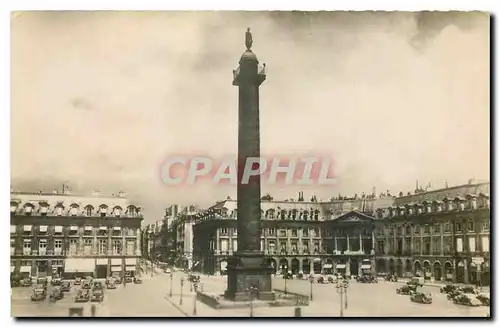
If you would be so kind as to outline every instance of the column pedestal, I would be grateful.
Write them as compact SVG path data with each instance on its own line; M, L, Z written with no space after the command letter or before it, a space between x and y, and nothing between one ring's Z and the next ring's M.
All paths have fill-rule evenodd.
M253 286L257 287L259 290L257 297L258 300L268 301L272 301L276 298L272 290L271 280L272 268L267 264L267 260L263 257L262 253L257 252L255 253L236 253L235 255L228 258L228 267L227 265L228 280L227 289L224 295L226 299L233 301L250 301L250 294L248 293L248 289Z

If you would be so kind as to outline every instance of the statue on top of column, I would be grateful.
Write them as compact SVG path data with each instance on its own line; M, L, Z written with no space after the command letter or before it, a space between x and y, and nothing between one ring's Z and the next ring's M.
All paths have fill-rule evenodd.
M248 27L245 36L245 42L247 50L249 50L250 52L253 42L253 40L252 35L250 31L250 27L249 29Z

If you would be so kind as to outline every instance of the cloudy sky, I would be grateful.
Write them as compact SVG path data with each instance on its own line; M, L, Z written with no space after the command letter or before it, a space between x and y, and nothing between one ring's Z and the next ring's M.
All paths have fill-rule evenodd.
M218 157L235 154L237 150L237 89L231 85L233 72L244 49L244 31L251 26L254 40L253 50L268 69L268 77L261 89L261 144L263 154L314 153L328 154L335 159L336 186L300 188L263 187L277 198L295 197L301 188L308 198L313 192L320 198L343 194L390 190L394 193L413 190L417 179L423 184L431 182L434 188L463 183L470 178L489 179L489 16L479 13L301 13L273 12L251 13L227 12L24 12L12 16L12 52L11 171L13 188L26 190L51 189L66 181L75 192L88 192L95 188L108 194L122 189L145 207L146 220L159 220L166 205L174 203L196 203L204 205L236 193L235 187L207 184L178 188L164 186L159 177L160 166L166 156L177 153Z

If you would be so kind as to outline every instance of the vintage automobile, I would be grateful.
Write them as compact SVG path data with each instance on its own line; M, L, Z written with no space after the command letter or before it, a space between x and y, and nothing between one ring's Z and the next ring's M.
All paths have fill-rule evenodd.
M142 279L137 276L135 276L133 280L134 284L142 284Z
M365 274L365 275L358 276L356 277L356 281L362 283L378 283L378 281L373 275L369 275Z
M118 276L115 276L114 278L113 276L115 284L121 284L122 282L122 278Z
M87 289L80 289L77 294L75 298L75 302L88 302L90 298L90 291Z
M325 280L324 276L320 276L318 277L317 277L316 281L318 284L322 284L327 283L326 278Z
M448 300L452 300L456 297L461 295L464 294L463 291L459 288L458 288L453 291L449 293L447 293L447 298Z
M92 289L102 289L100 290L104 289L104 286L102 282L100 281L94 281L92 284Z
M404 285L402 286L396 290L397 295L398 294L407 295L411 295L415 293L416 291L416 286L414 285Z
M77 285L81 285L82 283L82 278L80 277L76 277L75 280L74 284Z
M84 281L82 284L82 289L90 290L91 288L91 283L88 281Z
M53 278L51 281L51 285L54 286L60 286L62 282L62 278Z
M490 298L489 294L483 293L481 293L476 296L476 298L481 302L483 306L490 306Z
M31 296L31 301L44 301L46 298L47 294L45 288L44 288L39 285L38 285L33 289L33 293Z
M414 277L409 281L408 280L407 285L422 286L425 284L425 279L422 277Z
M415 293L411 295L410 300L413 302L427 304L431 304L432 302L432 296L429 292L428 294L422 293Z
M55 287L51 292L49 297L51 302L55 302L64 298L64 294L61 289L60 287Z
M130 276L126 276L124 279L124 283L131 283L133 282L133 278Z
M398 280L397 276L393 274L389 274L384 277L385 282L386 281L391 282L397 282Z
M328 276L327 281L328 279L328 283L335 283L336 279L336 278L333 277L335 276Z
M448 294L453 292L459 288L459 286L457 285L452 284L448 284L441 287L440 292Z
M94 289L92 292L91 298L91 302L102 302L104 298L104 293L102 289Z
M193 274L189 274L188 277L188 281L191 283L199 282L200 280L200 276L198 275Z
M29 278L25 278L21 280L20 285L20 286L25 287L31 287L32 285L32 280Z
M71 289L71 283L68 281L62 281L61 284L61 291L64 292L69 292Z
M468 285L460 287L461 291L466 294L472 294L476 295L480 293L478 288L476 286L472 285Z
M116 285L114 281L111 281L106 284L107 289L116 289Z
M472 294L461 294L453 298L453 302L456 304L468 306L481 306L482 304L482 302L476 298L477 297Z

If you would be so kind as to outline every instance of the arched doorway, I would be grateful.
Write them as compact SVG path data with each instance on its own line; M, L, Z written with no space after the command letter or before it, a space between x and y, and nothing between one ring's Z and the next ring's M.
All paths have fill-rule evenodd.
M304 259L302 262L302 270L303 274L310 274L310 261L308 259Z
M444 266L445 276L445 280L448 281L452 281L453 279L453 267L451 262L447 261Z
M268 258L267 263L268 261L268 268L269 266L272 270L273 274L276 274L277 268L277 264L276 260L272 258Z
M395 274L395 262L393 258L392 257L389 261L389 273L391 274Z
M324 265L323 264L323 269L325 274L329 275L333 274L333 261L330 259L326 259L326 261Z
M473 262L471 262L469 266L468 272L469 276L469 283L474 284L474 285L478 284L478 269L477 265Z
M350 263L350 274L351 276L355 276L359 275L359 263L356 259L352 259Z
M464 283L465 281L465 264L463 260L457 263L456 272L456 281L459 283Z
M438 261L436 261L433 265L433 271L434 279L437 281L441 280L442 276L442 272L441 263Z
M414 275L414 276L418 277L422 277L422 270L421 263L417 260L416 260L413 265L414 267L414 271L413 269Z
M427 260L426 259L423 263L423 278L427 280L431 278L432 274L431 269L431 265L429 261Z
M403 275L403 263L401 259L398 259L396 262L396 274L398 277L402 277Z
M385 260L383 259L377 259L375 262L376 273L379 275L382 275L387 273L386 268Z
M285 259L280 259L279 264L279 269L282 274L287 272L288 270L288 261Z
M297 275L299 273L300 267L300 263L298 259L296 258L295 258L291 260L291 271L293 275Z
M404 277L409 277L411 276L413 271L412 267L412 263L410 259L407 259L405 262L405 272Z
M322 272L322 260L319 258L315 258L313 261L313 268L314 274L321 274Z

